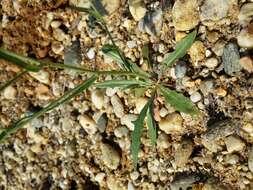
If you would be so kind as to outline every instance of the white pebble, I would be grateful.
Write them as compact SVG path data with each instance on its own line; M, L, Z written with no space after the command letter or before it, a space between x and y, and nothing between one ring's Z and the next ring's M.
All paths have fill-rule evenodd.
M118 167L120 163L120 156L118 152L111 146L107 144L101 144L100 149L102 153L101 158L104 164L109 168L113 170L118 168Z
M172 113L174 114L169 114L166 118L161 120L159 123L159 128L167 134L179 134L183 132L183 128L182 124L183 120L180 114L176 113Z
M136 41L127 41L127 45L129 49L131 49L135 47L137 47Z
M128 190L135 190L135 188L132 182L128 182Z
M104 103L104 95L102 91L100 90L94 90L93 92L92 90L91 96L91 100L94 105L97 109L101 109L103 107Z
M95 53L94 48L90 48L87 53L87 56L90 60L95 58Z
M135 103L136 105L136 109L139 114L143 108L146 104L148 100L148 99L144 97L139 97L141 98L137 98Z
M124 107L120 99L117 95L115 95L111 97L111 103L113 107L113 110L116 116L119 118L123 117L124 113Z
M49 73L45 71L41 70L37 72L29 72L30 75L34 78L40 82L45 84L49 84Z
M114 131L114 135L119 138L124 137L122 136L127 136L128 132L128 129L125 127L117 127Z
M139 21L140 20L145 16L147 9L146 9L144 4L142 0L131 0L133 1L129 1L129 9L131 14L135 20L135 21Z
M212 69L218 66L218 60L215 58L210 58L206 60L205 65L207 67L211 69Z
M133 131L134 129L134 124L132 122L136 120L138 116L133 114L127 114L123 116L120 121L122 125L126 125L127 126L129 130Z
M168 113L168 110L164 107L162 107L159 112L161 117L165 117Z
M193 93L190 97L191 101L194 103L195 103L201 100L202 98L201 94L198 92Z
M12 100L16 98L17 91L14 87L10 86L8 86L8 87L4 89L3 94L4 98L8 99L12 99Z
M101 173L103 172L96 174L95 178L95 182L96 181L99 183L101 183L104 179L106 175L104 174L106 173Z
M111 97L116 94L116 93L118 89L119 88L107 88L106 91L106 95L109 97Z
M245 4L241 7L240 12L238 18L240 23L244 25L248 24L248 22L249 24L251 20L253 15L253 3L247 3Z
M253 28L253 24L251 24L248 28L242 29L237 38L238 45L241 47L250 49L253 48L253 33L251 31Z
M78 119L81 125L88 134L95 134L97 131L97 126L94 120L88 116L86 115L80 115Z
M229 153L233 152L238 151L238 152L243 150L245 148L245 144L239 137L233 136L228 136L227 138L226 136L225 142L227 149L227 150Z

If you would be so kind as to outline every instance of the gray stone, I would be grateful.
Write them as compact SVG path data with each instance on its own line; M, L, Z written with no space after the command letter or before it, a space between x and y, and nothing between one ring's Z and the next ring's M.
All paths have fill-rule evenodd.
M176 78L183 78L185 75L187 71L187 67L185 62L184 61L180 61L176 64L175 69L175 74Z
M144 18L142 18L139 22L138 27L141 31L146 32L151 35L155 35L159 34L162 28L163 22L163 13L161 9L157 9L156 11L150 12L147 13Z
M241 66L239 62L240 58L240 57L237 45L233 43L228 43L225 47L223 51L222 59L222 63L224 68L224 71L229 75L234 75L241 71Z
M78 40L72 42L71 46L65 48L64 57L64 64L76 65L74 66L76 66L81 64L82 58L80 43L80 41Z

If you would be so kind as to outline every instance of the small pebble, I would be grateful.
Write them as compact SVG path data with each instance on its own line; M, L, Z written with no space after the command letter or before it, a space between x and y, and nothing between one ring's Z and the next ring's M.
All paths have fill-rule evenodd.
M118 90L118 88L106 88L106 96L111 97L115 95Z
M225 47L223 52L222 59L222 63L224 67L225 72L229 75L233 75L238 74L238 73L241 69L241 67L239 61L240 57L238 48L236 44L232 43L228 43Z
M119 138L124 137L122 136L127 136L128 133L128 129L125 127L117 127L114 131L115 136Z
M8 86L8 87L4 89L3 94L4 98L7 99L14 100L15 99L17 94L17 90L12 86Z
M147 10L145 7L145 5L143 1L141 0L133 0L129 1L129 9L131 14L135 20L136 21L138 21L142 19L145 15Z
M218 96L225 97L227 94L227 90L221 87L220 87L215 90L215 91Z
M131 180L135 181L140 175L138 171L132 171L134 172L130 173L130 176Z
M113 107L113 110L115 114L118 118L122 118L124 114L124 107L120 99L117 95L115 95L111 97L111 103Z
M194 27L198 25L199 21L198 3L197 0L186 0L188 1L182 0L179 0L175 1L172 11L172 18L175 29L181 31L185 31L193 29Z
M224 160L225 160L226 163L233 165L237 164L239 161L239 156L235 154L230 154L226 155Z
M183 120L180 114L176 113L172 113L174 114L169 114L166 118L161 120L159 123L159 128L167 134L179 134L183 132L183 128L182 124Z
M242 57L239 62L240 62L240 64L244 70L245 70L250 73L253 73L253 61L250 57L246 56L244 57Z
M178 148L175 151L175 156L174 154L175 162L175 163L177 167L181 167L185 166L185 163L186 165L188 161L191 154L193 150L193 143L189 140L183 140L180 144Z
M37 72L29 72L29 73L32 77L36 79L40 82L45 84L49 84L50 80L49 82L49 73L43 70L41 70Z
M213 69L217 67L218 65L218 60L215 58L210 58L206 60L205 65L207 67L211 69Z
M225 138L225 142L227 149L228 152L231 153L236 151L240 152L240 151L244 150L245 146L245 144L239 137L233 136L229 136Z
M201 94L198 92L193 93L190 97L191 101L194 103L195 103L201 100L202 98Z
M127 190L135 190L135 188L132 182L128 182L128 186Z
M246 3L241 7L240 12L238 18L240 23L243 25L248 25L246 24L250 23L251 20L253 15L253 3Z
M104 104L104 95L102 91L100 90L93 90L91 94L91 100L94 106L98 109L102 109L102 108Z
M64 55L64 64L68 64L76 66L80 65L82 60L82 57L80 41L78 40L76 40L72 42L71 46L65 48Z
M129 130L133 131L134 129L134 124L132 122L136 120L138 117L137 115L131 114L127 114L123 116L120 121L122 125L126 125L127 126Z
M168 111L165 107L162 107L159 112L159 113L161 117L165 117L169 112Z
M95 179L98 183L101 183L104 179L106 175L106 174L101 172L101 173L96 174Z
M146 32L151 35L154 36L160 33L162 28L163 22L163 13L161 9L157 9L157 10L149 12L145 15L145 17L140 20L138 24L138 27L140 31Z
M63 53L64 47L61 42L56 41L52 43L51 48L54 53L58 55L61 55Z
M137 47L136 41L127 41L127 45L129 49L133 49L133 48Z
M230 7L230 0L221 0L223 1L217 0L205 0L203 4L200 9L201 13L200 14L200 19L203 21L217 21L225 17L226 17Z
M169 135L165 134L166 133L162 133L158 135L157 142L157 147L162 148L160 149L165 149L169 148L171 144L170 141Z
M205 60L205 55L206 49L203 43L204 42L199 41L195 41L189 50L189 54L191 58L192 61L194 62L198 62L203 60L204 58Z
M117 169L120 164L120 156L118 152L111 146L107 144L102 143L100 147L101 153L102 151L101 159L105 165L109 168L113 170Z
M176 78L183 78L186 74L187 70L187 66L185 62L184 61L180 61L176 64L175 69L175 74Z
M237 37L237 41L239 46L244 48L251 49L253 48L253 24L251 24L246 28L242 29L238 36Z
M253 136L253 124L252 123L248 123L248 122L242 125L242 130L243 130L248 133L252 136Z
M87 56L90 60L95 58L95 53L94 48L90 48L87 53Z
M135 102L136 105L136 109L139 114L143 108L146 104L148 100L148 99L144 97L141 97L137 98Z
M96 133L97 131L97 126L94 120L87 115L82 115L78 117L78 119L81 125L87 133L92 135Z

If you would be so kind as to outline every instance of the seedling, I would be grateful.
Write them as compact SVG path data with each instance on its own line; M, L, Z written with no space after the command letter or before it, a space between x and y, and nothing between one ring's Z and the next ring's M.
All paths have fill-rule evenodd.
M0 90L2 90L16 81L20 77L28 72L37 72L45 68L70 69L77 71L81 74L87 74L92 75L88 80L83 82L73 89L69 91L61 97L39 111L31 115L23 117L8 128L3 130L0 134L0 142L3 142L7 137L15 132L34 119L38 117L73 98L92 85L98 88L111 88L118 87L122 89L136 89L142 91L150 91L151 95L148 101L141 111L136 121L134 121L134 130L131 136L132 140L131 145L131 151L133 162L136 169L138 161L138 155L141 143L141 137L143 130L144 123L146 118L149 133L152 145L156 145L156 124L153 113L153 106L155 98L159 92L164 96L166 102L172 106L178 111L193 115L199 112L193 103L186 97L180 93L166 87L166 85L161 81L165 71L175 63L176 61L184 56L193 43L196 37L196 31L194 31L189 34L178 43L176 44L175 51L168 53L157 74L153 68L154 63L150 59L148 46L144 46L143 51L143 58L147 60L149 66L150 72L145 72L137 65L125 57L116 44L112 36L107 27L105 20L95 8L91 8L71 7L79 11L85 12L94 17L103 28L110 38L111 44L103 45L102 52L113 59L118 63L119 69L117 70L102 71L85 69L71 65L59 63L48 63L19 55L4 49L0 49L0 57L15 64L21 68L22 70L17 76L0 87ZM96 82L96 80L99 75L104 75L119 76L110 80L106 80L102 82Z

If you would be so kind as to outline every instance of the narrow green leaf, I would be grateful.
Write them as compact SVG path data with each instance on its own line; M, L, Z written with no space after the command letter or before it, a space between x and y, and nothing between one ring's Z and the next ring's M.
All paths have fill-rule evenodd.
M29 116L26 116L22 118L15 123L10 127L6 129L0 133L0 143L4 141L8 136L15 132L19 129L23 127L34 119L57 107L62 104L68 101L81 93L95 82L96 78L94 75L93 77L92 77L86 81L83 82L73 89L70 90L61 97L48 105L44 108L37 112Z
M26 73L28 72L26 71L22 71L18 73L15 77L11 79L1 86L0 87L0 93L2 91L9 86L15 82Z
M118 63L121 68L124 68L124 63L117 50L113 45L109 45L107 44L103 46L101 50L103 54L104 54L112 59L116 62ZM126 60L128 64L127 68L128 66L133 72L138 73L146 77L150 77L151 76L136 65L136 64L132 62L128 59L126 59Z
M85 12L89 14L95 18L97 19L97 20L101 25L105 31L108 35L112 43L112 47L114 51L116 51L118 55L121 60L121 62L116 62L120 64L120 67L128 71L131 71L130 65L124 56L121 52L119 48L117 47L115 42L112 36L112 35L109 30L103 17L95 8L91 9L84 8L80 7L72 7L72 8L82 12ZM95 6L93 5L93 7L97 7Z
M131 66L131 70L135 73L142 74L140 75L144 76L148 78L152 76L151 75L143 70L134 63L129 60L129 62Z
M199 113L199 111L197 107L192 103L190 99L181 94L176 92L177 91L171 90L160 85L159 87L167 103L168 103L172 106L178 111L186 113L192 115Z
M130 85L134 85L145 86L149 84L147 83L142 81L132 80L108 80L103 82L97 83L94 85L98 88L109 88L120 87L124 88Z
M149 100L143 108L140 113L137 119L133 122L134 126L134 131L132 133L131 137L132 141L131 146L131 151L134 165L135 169L137 167L138 159L138 155L140 148L141 140L140 142L142 132L143 130L144 120L146 116L146 114L151 102L151 100Z
M153 68L153 65L150 58L150 53L148 44L145 44L142 49L142 53L143 59L147 61L148 65L149 68Z
M162 64L163 66L161 70L161 73L169 67L171 67L173 63L178 60L178 59L183 57L187 52L187 51L192 45L195 40L197 33L196 31L193 31L181 40L176 44L175 51L172 52L168 54L166 58L164 60Z
M31 58L20 55L7 50L2 48L0 48L0 58L4 59L11 62L20 67L28 71L36 72L40 70L41 70L42 66L41 62L35 60Z
M151 144L154 146L155 146L157 137L156 126L156 125L153 115L152 111L153 109L153 104L150 104L147 114L147 124L149 132L149 135L151 140Z
M134 90L134 93L135 97L139 97L143 96L146 90L146 88L143 88L140 87L132 89Z
M114 60L114 61L118 63L121 68L124 68L124 63L119 54L116 47L112 45L107 44L103 46L101 50L103 54L104 54Z

